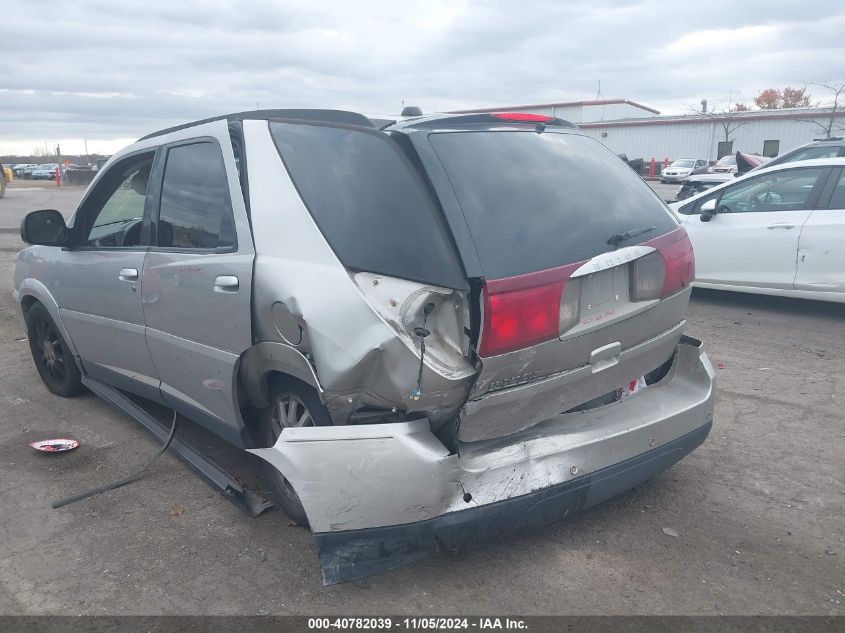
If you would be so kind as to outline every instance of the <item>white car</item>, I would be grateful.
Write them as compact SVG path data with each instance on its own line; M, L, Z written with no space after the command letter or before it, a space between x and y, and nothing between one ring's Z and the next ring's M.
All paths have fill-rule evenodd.
M661 173L660 178L662 183L680 182L686 178L694 174L701 174L707 172L708 164L706 160L702 159L691 159L688 158L676 160L664 170Z
M694 246L696 266L695 286L707 288L812 299L845 303L845 157L786 163L758 170L681 201L669 205L686 229Z

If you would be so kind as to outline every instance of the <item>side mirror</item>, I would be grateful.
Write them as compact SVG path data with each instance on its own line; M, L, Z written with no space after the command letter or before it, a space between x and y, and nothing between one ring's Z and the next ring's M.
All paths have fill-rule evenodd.
M24 218L21 224L21 239L26 243L34 245L57 246L64 246L69 243L70 233L60 212L56 210L51 209L47 210L40 210L28 213Z
M716 205L717 203L716 199L710 199L703 203L700 208L701 215L700 216L700 220L703 222L709 222L712 218L717 213L717 209Z

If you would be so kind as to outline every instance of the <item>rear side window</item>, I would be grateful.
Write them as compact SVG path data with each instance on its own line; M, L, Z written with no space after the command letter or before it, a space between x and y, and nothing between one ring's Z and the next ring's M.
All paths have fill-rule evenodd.
M817 146L808 148L799 152L788 158L779 161L778 164L782 163L799 161L816 159L833 158L838 156L840 148L836 146L831 146Z
M235 243L233 214L222 154L218 145L212 142L200 142L172 147L168 151L162 185L159 220L157 227L157 246L168 248L206 249L233 247Z
M595 140L576 134L545 132L540 134L533 131L432 132L429 138L450 180L472 235L485 277L496 279L548 269L588 259L612 249L608 241L612 236L631 232L637 233L619 245L631 246L653 238L677 228L677 224L645 182L612 153Z
M466 289L467 283L448 229L427 188L406 157L390 138L383 133L351 128L270 122L270 130L293 181L316 223L340 260L347 268L377 273L451 288Z

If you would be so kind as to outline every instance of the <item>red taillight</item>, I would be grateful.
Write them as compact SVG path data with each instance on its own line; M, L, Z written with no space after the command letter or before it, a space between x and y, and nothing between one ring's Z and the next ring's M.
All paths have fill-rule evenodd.
M562 330L569 329L572 325L569 313L573 311L568 301L564 306L561 300L570 276L584 262L578 262L553 269L507 278L487 281L483 292L484 322L478 354L483 357L495 356L557 338ZM577 292L581 289L576 284L573 290Z
M660 250L665 263L665 276L660 298L664 298L679 291L690 284L695 279L695 268L693 247L685 230L681 228L646 243Z
M479 354L483 357L501 354L556 338L559 332L560 302L564 281L559 281L546 285L537 287L494 294L485 289L484 294L484 329Z
M551 116L530 113L510 112L505 112L501 113L494 113L490 115L495 118L503 120L522 122L547 122L551 121L555 118Z

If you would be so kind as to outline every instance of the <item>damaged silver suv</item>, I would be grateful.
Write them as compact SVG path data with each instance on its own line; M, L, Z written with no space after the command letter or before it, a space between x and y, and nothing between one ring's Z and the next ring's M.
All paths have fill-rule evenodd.
M263 459L277 500L291 517L312 527L325 583L344 581L428 555L555 521L637 485L677 462L705 439L712 425L714 373L700 342L683 335L695 260L687 235L649 187L610 151L561 119L522 113L422 116L393 120L326 110L271 110L223 116L153 133L115 155L93 181L68 227L56 210L30 212L22 224L22 238L32 246L18 254L15 283L35 364L48 389L61 396L75 395L86 385L104 385L165 405Z

